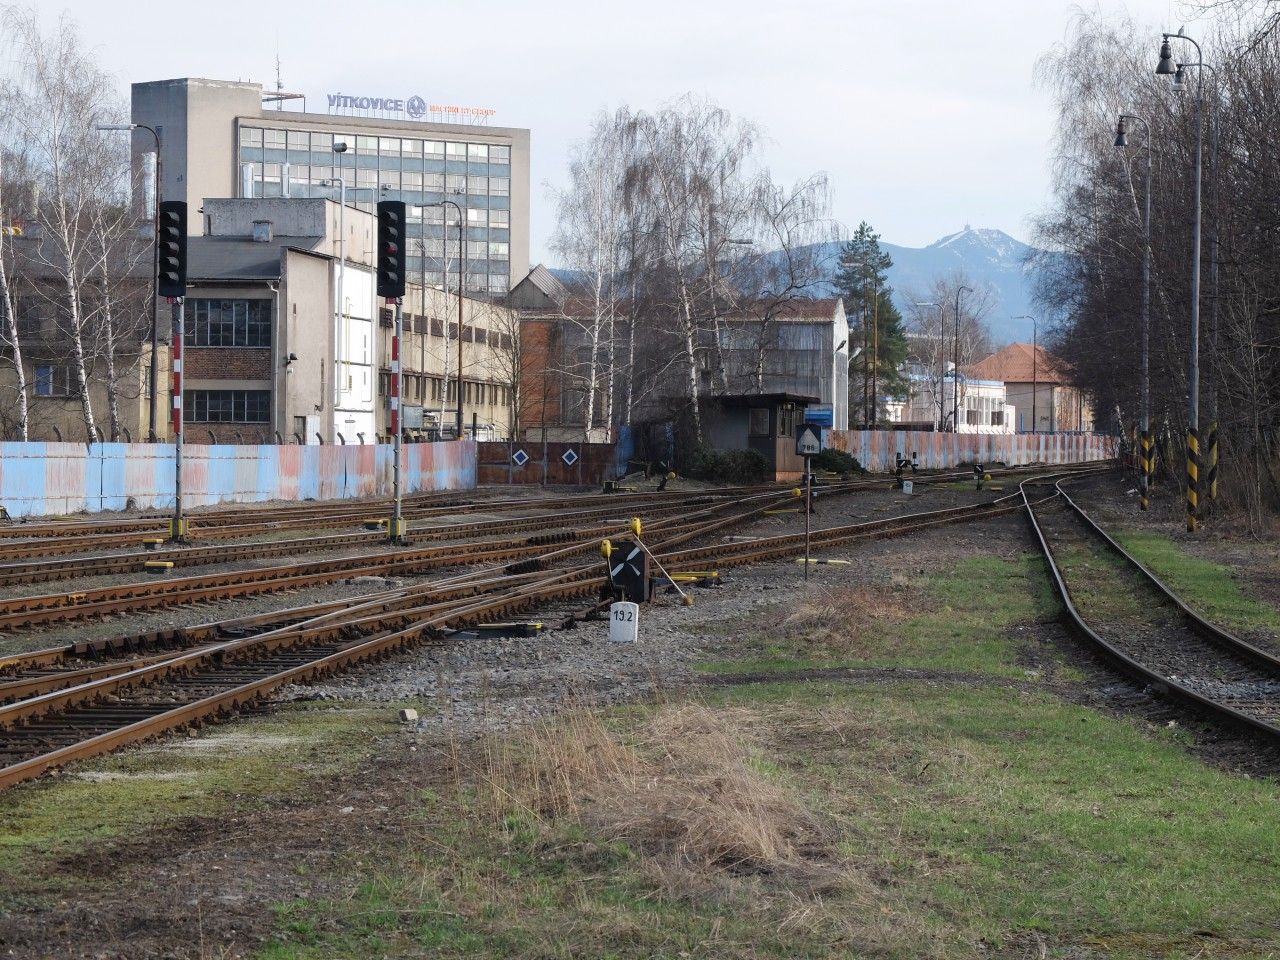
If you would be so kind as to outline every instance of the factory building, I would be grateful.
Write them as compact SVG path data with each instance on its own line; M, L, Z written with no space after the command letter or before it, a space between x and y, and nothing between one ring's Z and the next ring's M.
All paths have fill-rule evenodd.
M209 198L338 198L345 191L347 203L368 212L379 199L403 199L408 205L408 272L437 288L458 271L457 214L442 201L457 203L464 223L464 283L468 295L502 296L529 271L529 131L460 120L487 120L487 111L430 104L418 96L376 98L330 95L326 113L310 112L305 97L264 91L260 84L181 77L132 85L132 122L154 128L160 139L161 197L188 202L192 233L210 232L209 213L198 213ZM137 128L133 141L135 164L142 171L145 156L156 149L150 132Z

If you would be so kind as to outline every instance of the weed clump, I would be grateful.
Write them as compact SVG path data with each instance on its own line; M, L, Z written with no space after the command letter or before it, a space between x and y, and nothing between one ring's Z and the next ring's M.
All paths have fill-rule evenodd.
M843 879L828 849L826 828L789 789L764 773L748 742L723 717L702 706L661 707L625 737L611 729L597 713L574 713L523 731L519 740L508 739L489 745L482 783L483 803L500 824L530 818L545 826L566 820L604 842L623 843L646 859L645 872L670 893L690 893L714 874L782 876L797 879L809 888L839 885Z

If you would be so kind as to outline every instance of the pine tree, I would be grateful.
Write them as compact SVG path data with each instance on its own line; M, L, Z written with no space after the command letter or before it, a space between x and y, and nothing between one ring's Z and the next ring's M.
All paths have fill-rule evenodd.
M887 282L887 272L893 263L891 257L880 248L878 235L866 221L860 223L852 238L842 248L833 282L837 296L842 297L850 323L851 353L862 346L862 354L850 360L850 400L851 422L868 424L880 421L885 399L904 397L908 386L903 369L907 354L907 345L902 316L892 302L892 289ZM878 408L872 417L870 398L873 384Z

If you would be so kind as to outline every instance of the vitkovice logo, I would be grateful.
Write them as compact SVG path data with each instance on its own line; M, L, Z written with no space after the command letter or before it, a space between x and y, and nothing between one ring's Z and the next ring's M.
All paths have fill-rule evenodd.
M418 119L425 115L427 111L427 105L424 99L415 95L407 99L405 103L405 111L411 118Z

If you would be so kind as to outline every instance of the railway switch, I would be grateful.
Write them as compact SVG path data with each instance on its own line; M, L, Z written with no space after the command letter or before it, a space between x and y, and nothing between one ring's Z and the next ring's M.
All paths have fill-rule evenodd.
M612 551L607 560L610 580L614 594L623 600L638 603L648 602L650 594L650 563L648 553L638 541L622 540L612 545Z

